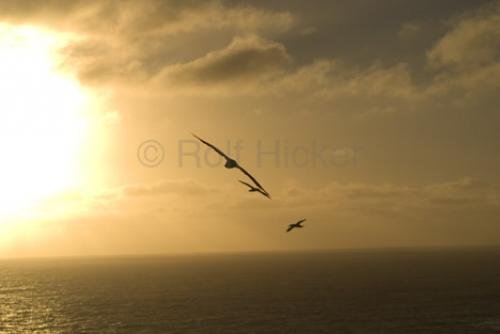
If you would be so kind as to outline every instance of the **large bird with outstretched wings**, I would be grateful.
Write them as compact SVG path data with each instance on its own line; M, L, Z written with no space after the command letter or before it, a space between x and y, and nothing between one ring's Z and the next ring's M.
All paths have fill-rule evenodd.
M248 177L249 177L256 186L261 190L264 195L269 196L269 194L264 188L256 179L254 176L253 176L240 165L237 161L233 159L228 156L214 145L202 139L196 135L192 134L194 137L206 145L211 148L225 159L226 161L224 166L229 169L236 168L238 169Z

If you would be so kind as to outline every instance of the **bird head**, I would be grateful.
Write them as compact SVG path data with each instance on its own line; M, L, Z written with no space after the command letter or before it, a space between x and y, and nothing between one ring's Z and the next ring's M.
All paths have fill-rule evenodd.
M227 160L224 166L227 168L234 168L238 166L236 165L238 165L236 161L232 159L227 159Z

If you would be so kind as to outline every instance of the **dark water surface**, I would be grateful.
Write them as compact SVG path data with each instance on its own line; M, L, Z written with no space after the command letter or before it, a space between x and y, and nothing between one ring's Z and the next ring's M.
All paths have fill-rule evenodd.
M500 333L500 249L478 249L474 250L402 250L248 254L148 257L82 258L19 260L0 260L0 333L370 333Z

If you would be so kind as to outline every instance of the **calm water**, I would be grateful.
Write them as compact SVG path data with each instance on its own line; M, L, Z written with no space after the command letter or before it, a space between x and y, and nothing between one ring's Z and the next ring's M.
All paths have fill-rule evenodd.
M0 260L0 333L306 333L500 333L500 250L476 250L376 251L279 254L216 255L196 256L33 260Z

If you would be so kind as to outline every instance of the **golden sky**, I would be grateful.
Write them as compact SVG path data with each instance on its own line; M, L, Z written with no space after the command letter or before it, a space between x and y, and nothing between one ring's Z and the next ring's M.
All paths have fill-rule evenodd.
M500 1L445 0L441 1L288 1L109 1L0 1L0 256L28 256L167 253L338 248L489 245L500 244L500 131ZM273 197L271 201L248 192L237 181L242 175L217 164L217 157L191 138L191 131L233 155L264 184ZM307 217L306 228L294 233L284 233L288 224ZM165 158L155 167L144 166L144 157L154 161L162 151ZM155 147L140 144L154 139Z

